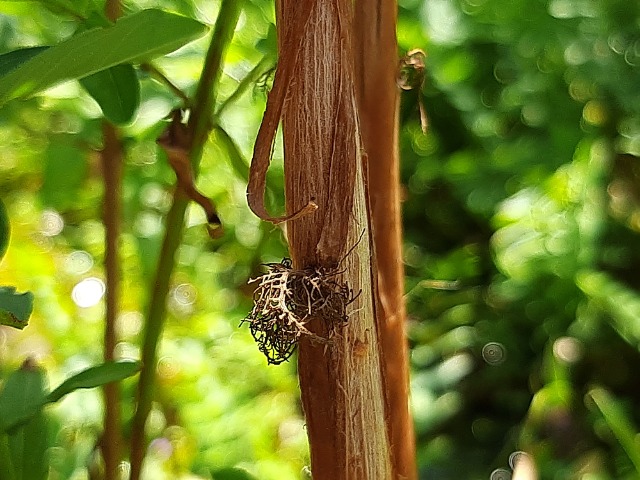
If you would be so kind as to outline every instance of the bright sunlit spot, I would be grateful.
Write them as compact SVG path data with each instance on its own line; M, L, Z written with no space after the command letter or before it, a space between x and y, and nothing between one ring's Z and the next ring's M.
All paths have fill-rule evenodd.
M105 293L105 286L103 281L95 277L91 277L83 280L74 286L72 293L72 298L74 302L78 307L85 308L91 307L97 305Z

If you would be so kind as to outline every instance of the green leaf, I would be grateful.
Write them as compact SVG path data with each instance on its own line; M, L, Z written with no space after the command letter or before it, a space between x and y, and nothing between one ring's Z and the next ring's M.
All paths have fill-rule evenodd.
M246 470L238 468L224 468L212 471L213 480L255 480L255 477L249 474Z
M45 380L44 371L38 367L34 366L30 360L26 360L22 367L11 374L6 381L4 387L0 393L0 432L5 431L30 418L38 411L43 404L45 399L45 394L44 390Z
M103 71L98 72L80 80L81 84L100 106L105 117L112 122L120 125L130 123L140 103L140 85L134 67L129 64L115 66Z
M27 375L23 373L18 374L22 369L10 376L0 394L0 433L18 428L31 419L38 415L46 404L56 402L68 394L78 389L85 389L97 387L105 384L125 379L137 373L141 367L141 363L136 361L121 361L117 362L109 362L88 368L69 378L49 394L35 395L22 395L24 379Z
M39 3L53 13L59 15L71 15L77 17L84 17L87 13L88 8L98 8L89 0L32 0ZM23 2L26 0L3 0L6 1Z
M28 321L33 309L33 293L27 292L17 295L15 287L0 287L0 325L6 325L21 329L27 326Z
M0 259L1 261L8 247L10 236L10 225L7 211L5 206L0 198Z
M113 382L120 381L133 375L139 371L141 367L141 363L136 361L121 361L117 362L109 362L99 365L91 367L69 378L49 394L46 398L47 403L55 402L74 390L92 388Z
M29 96L69 79L79 79L122 63L139 63L171 52L205 33L207 29L203 24L189 18L155 9L148 9L123 18L113 26L88 30L72 37L36 55L9 73L0 78L0 105L12 99Z
M28 419L28 422L8 431L8 440L9 452L15 480L43 480L47 477L48 466L45 460L45 454L47 447L47 430L46 419L39 408L42 403L46 393L45 371L35 365L28 359L20 369L14 372L8 379L0 396L0 423L4 426L8 423L16 424Z
M38 54L41 53L49 48L48 46L38 46L36 47L31 47L13 51L0 55L0 77L4 76L32 58Z
M16 480L45 480L48 475L48 463L45 457L48 446L47 441L48 435L47 420L43 411L38 410L32 418L25 424L14 430L9 433L9 447Z
M223 145L226 150L229 162L232 168L239 177L245 181L248 181L249 171L249 166L243 157L243 156L235 142L227 132L221 127L219 126L214 129L214 134L218 142Z
M0 480L16 480L16 477L11 458L9 443L9 439L7 434L0 433Z
M638 434L631 418L625 411L620 401L617 400L603 388L595 388L587 394L594 402L614 436L625 451L629 459L634 466L637 474L640 474L640 453L636 439Z

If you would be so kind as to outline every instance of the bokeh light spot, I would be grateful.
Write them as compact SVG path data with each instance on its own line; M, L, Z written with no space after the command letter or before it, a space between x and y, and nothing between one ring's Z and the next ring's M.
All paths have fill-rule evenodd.
M64 221L62 217L56 211L52 210L45 210L42 214L40 222L40 226L41 232L44 236L51 237L55 236L61 233L64 227Z
M88 252L80 250L72 252L66 257L65 262L65 269L68 273L77 275L81 275L87 273L93 266L94 262L92 256Z
M572 337L560 337L553 343L553 352L555 357L559 360L568 363L576 363L582 356L582 345L578 340Z
M522 460L527 457L527 453L522 451L516 451L512 453L511 453L508 460L509 466L513 469L515 469L518 462Z
M194 286L188 283L184 283L177 286L173 291L173 297L177 303L184 306L191 305L195 302L197 296L197 292Z
M74 286L72 293L72 299L76 305L82 308L86 308L94 306L99 303L105 292L105 286L102 280L94 277L90 277L83 280Z
M512 477L511 472L503 468L498 468L493 471L490 476L490 480L511 480Z
M142 327L143 321L143 316L140 312L136 311L128 311L120 314L117 319L117 331L121 337L131 337L137 335L140 331Z
M124 479L129 477L131 468L130 463L126 461L122 461L118 466L118 478Z
M601 125L607 120L607 115L603 105L599 101L591 100L585 106L583 110L583 117L589 124L594 125Z
M494 366L502 364L506 359L506 348L501 344L497 342L490 342L483 346L482 352L482 356L486 363Z

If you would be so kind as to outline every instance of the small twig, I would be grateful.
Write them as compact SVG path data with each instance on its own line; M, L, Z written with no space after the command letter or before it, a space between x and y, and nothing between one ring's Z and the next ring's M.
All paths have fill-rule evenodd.
M153 77L157 79L161 83L165 84L176 96L182 100L184 109L191 107L189 106L191 101L187 95L177 86L161 71L157 67L151 63L146 62L140 65L141 69L149 73Z
M253 85L254 85L263 74L273 67L274 60L271 55L265 55L256 65L240 82L238 86L230 96L220 105L215 114L215 118L220 118L223 113L229 105L231 105Z

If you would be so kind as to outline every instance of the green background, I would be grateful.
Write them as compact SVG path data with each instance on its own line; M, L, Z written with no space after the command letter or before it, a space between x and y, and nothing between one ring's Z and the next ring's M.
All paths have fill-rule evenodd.
M427 53L423 86L402 94L400 146L402 163L405 268L411 354L411 390L421 479L508 479L515 452L533 454L541 479L635 479L640 477L640 391L636 368L640 359L640 6L635 2L613 0L400 0L399 5L399 55L418 47ZM152 437L146 473L152 479L211 478L212 472L237 466L264 480L307 479L308 451L293 362L268 368L241 319L251 310L251 290L246 281L260 273L260 263L280 261L286 252L281 230L260 222L248 210L245 197L247 164L264 107L269 78L263 76L225 108L205 148L198 187L215 202L226 229L223 238L213 241L206 236L204 213L191 205L168 301L169 317L160 350L158 389L148 427ZM101 221L102 184L98 152L102 147L102 110L76 80L24 99L10 101L0 108L0 195L10 216L12 233L8 251L0 266L0 284L34 292L34 313L25 331L0 326L0 384L29 356L46 368L50 386L101 360L103 306L98 288L103 281L104 231ZM126 149L123 190L122 289L118 357L138 358L142 325L175 176L154 143L166 117L181 101L165 86L137 68L139 107L129 123L127 109L116 109ZM49 437L50 479L86 479L101 430L101 397L98 389L73 392L48 411L54 423ZM0 2L0 54L26 47L56 44L70 37L104 2ZM239 25L228 51L218 99L222 103L261 60L274 66L273 3L245 0ZM207 43L207 35L154 62L184 93L193 94ZM208 1L139 1L124 2L126 16L151 6L178 13L210 25L215 21L219 3ZM283 206L282 153L278 143L268 181L268 203L272 212ZM134 379L123 382L124 421L132 417ZM421 133L418 99L425 104L430 129ZM234 478L231 469L212 478Z

